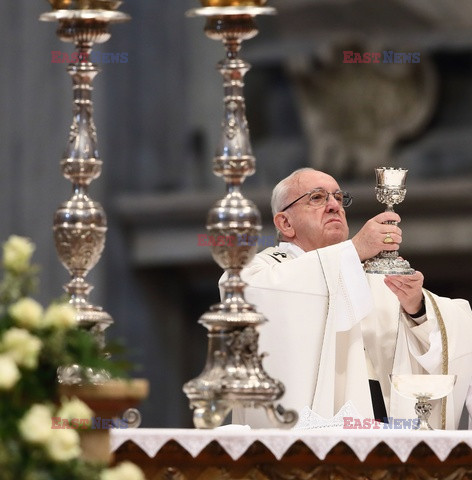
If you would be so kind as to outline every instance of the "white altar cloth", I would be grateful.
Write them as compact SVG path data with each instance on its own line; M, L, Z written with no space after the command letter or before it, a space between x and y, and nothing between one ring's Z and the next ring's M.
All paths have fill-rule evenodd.
M472 431L463 430L431 431L416 431L404 429L337 430L331 429L306 431L270 429L248 430L217 429L213 430L181 429L166 429L132 428L128 429L112 429L110 443L113 452L129 440L141 448L152 459L167 442L173 440L177 443L195 458L211 441L216 441L234 461L240 458L254 442L259 441L280 461L284 454L296 441L301 441L322 461L332 448L341 442L347 444L362 462L379 443L384 441L402 462L406 462L413 449L421 442L425 442L442 462L446 459L454 447L462 442L472 449Z

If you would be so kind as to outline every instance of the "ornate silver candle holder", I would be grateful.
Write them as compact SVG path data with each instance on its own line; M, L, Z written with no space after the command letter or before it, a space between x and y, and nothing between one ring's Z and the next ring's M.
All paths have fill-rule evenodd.
M381 203L387 205L385 212L394 212L393 206L400 203L404 200L406 193L405 183L408 170L402 168L380 167L375 169L377 185L375 189L377 200ZM408 262L398 256L398 250L393 251L382 251L375 257L364 262L364 268L367 273L391 275L407 275L414 274L415 270L411 268ZM397 225L396 221L387 221L386 224Z
M129 20L129 16L115 10L123 2L116 0L48 0L54 10L40 15L40 21L57 21L59 25L57 35L63 42L74 42L77 53L78 62L69 64L67 70L72 79L73 87L73 119L68 140L61 163L63 176L72 182L72 197L58 208L54 215L53 228L55 245L60 260L69 273L71 278L64 288L70 297L70 303L76 308L78 321L80 327L93 332L103 349L104 346L104 330L114 321L101 307L90 304L88 297L93 287L85 281L85 277L100 259L105 243L107 225L105 212L101 205L89 197L88 188L91 182L101 174L102 162L98 154L96 130L93 118L92 83L100 68L89 60L93 44L106 42L110 37L108 30L109 24ZM109 378L108 372L85 370L78 365L63 366L59 372L58 378L61 383L78 384L85 382L102 383Z
M254 203L243 197L240 188L246 177L255 173L255 159L252 152L245 112L244 85L243 78L251 66L238 57L242 41L254 37L258 32L254 19L256 15L275 13L272 8L262 7L263 1L209 0L201 3L208 6L190 11L189 15L206 17L205 33L212 39L222 40L226 50L226 58L217 65L224 80L224 116L221 139L214 159L214 173L226 181L227 195L215 204L209 212L207 220L207 229L213 238L226 238L226 242L216 242L212 249L213 258L227 272L227 278L222 287L224 293L222 302L212 306L198 321L208 329L208 354L203 372L196 378L186 383L183 387L194 413L194 423L197 428L211 428L219 426L235 405L265 408L274 425L289 427L297 421L297 413L273 405L285 392L282 383L273 379L264 371L262 364L263 355L258 354L258 336L257 327L267 321L244 297L245 283L241 280L240 271L257 253L257 240L261 227L260 213Z

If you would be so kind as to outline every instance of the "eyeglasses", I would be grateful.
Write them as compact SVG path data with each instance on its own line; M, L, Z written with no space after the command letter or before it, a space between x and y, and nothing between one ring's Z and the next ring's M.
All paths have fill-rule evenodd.
M335 200L344 208L348 207L352 204L353 198L350 193L338 190L334 192L329 192L322 188L316 188L302 195L281 210L281 213L285 211L296 203L304 197L309 195L309 204L316 208L326 205L329 199L329 196L332 195Z

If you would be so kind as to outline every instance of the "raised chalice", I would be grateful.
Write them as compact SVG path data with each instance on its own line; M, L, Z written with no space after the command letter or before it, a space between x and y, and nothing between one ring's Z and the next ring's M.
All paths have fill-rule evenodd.
M383 167L378 167L375 170L377 184L375 189L377 201L386 205L385 212L394 212L393 206L400 203L404 200L406 193L405 183L408 170L403 168ZM410 275L415 273L415 270L411 268L409 262L398 256L398 250L393 251L382 251L376 256L364 262L364 269L367 273L391 275ZM394 242L388 232L383 242L386 244ZM384 223L396 226L398 222L392 221L388 221Z
M416 400L415 411L418 417L418 423L414 430L434 430L429 423L429 419L432 408L430 401L440 399L445 397L453 390L457 375L404 374L390 374L389 377L393 388L402 396L407 398Z

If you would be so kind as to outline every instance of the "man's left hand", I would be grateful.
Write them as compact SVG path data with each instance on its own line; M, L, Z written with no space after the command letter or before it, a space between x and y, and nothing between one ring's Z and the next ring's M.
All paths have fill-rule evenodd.
M397 297L402 307L407 314L415 314L421 310L423 299L423 294L422 290L424 278L423 274L417 270L413 275L390 275L385 277L385 283Z

